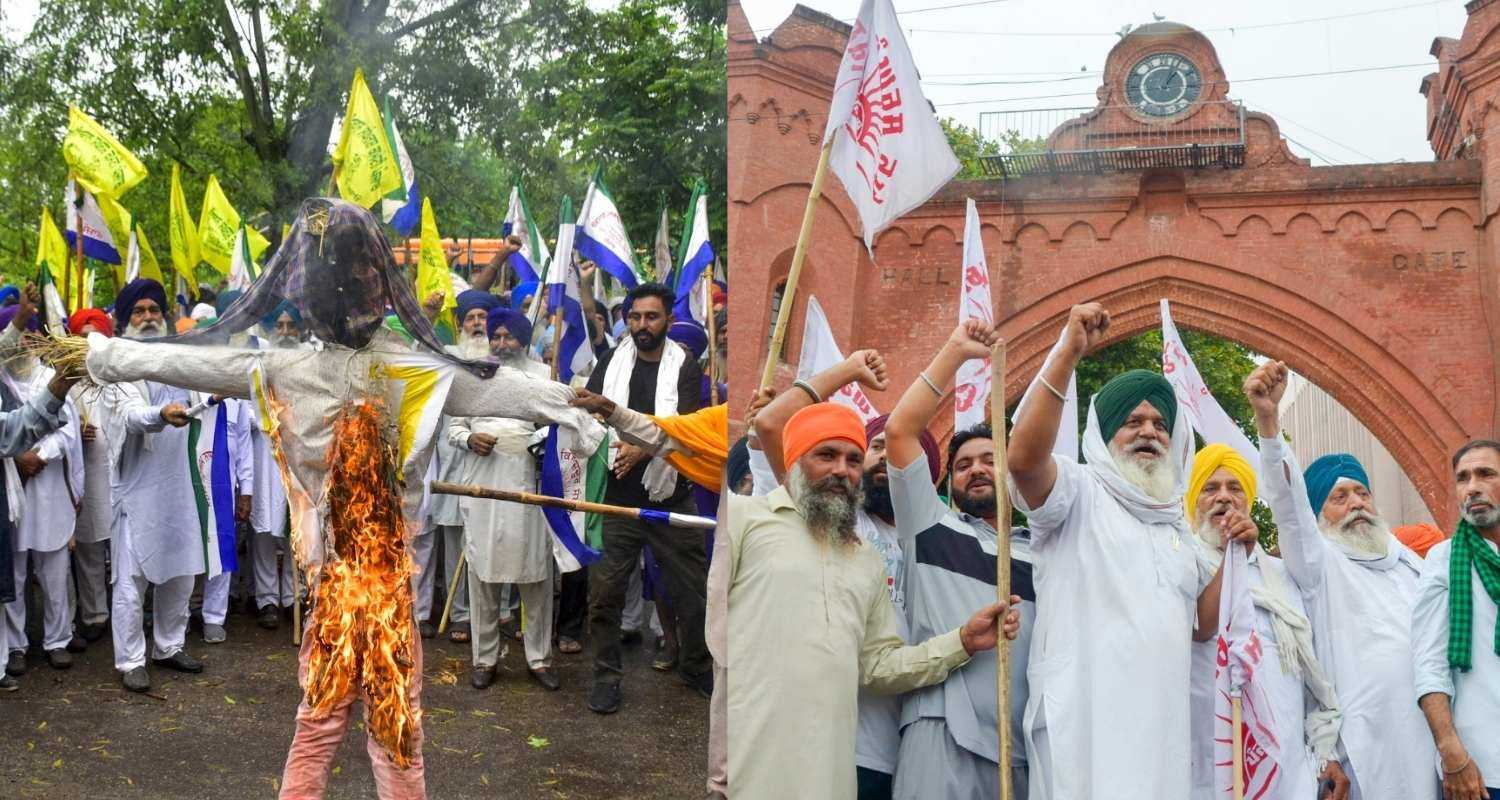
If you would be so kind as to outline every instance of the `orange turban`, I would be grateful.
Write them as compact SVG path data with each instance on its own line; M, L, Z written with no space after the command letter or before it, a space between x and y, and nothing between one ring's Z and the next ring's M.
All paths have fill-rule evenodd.
M1447 538L1439 529L1429 523L1421 523L1394 527L1393 532L1397 539L1410 548L1420 556L1424 558L1431 547Z
M113 324L109 316L99 309L93 308L83 308L76 311L69 317L67 326L70 332L79 336L84 325L93 325L96 331L106 336L113 336Z
M785 425L782 438L784 461L784 467L788 470L804 455L819 443L831 440L843 440L853 443L863 450L867 447L864 424L856 412L846 406L829 402L822 402L805 407L794 414Z

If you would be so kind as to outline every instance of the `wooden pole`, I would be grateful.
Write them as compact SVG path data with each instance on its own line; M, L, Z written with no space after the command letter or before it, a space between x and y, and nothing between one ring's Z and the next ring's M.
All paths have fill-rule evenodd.
M560 306L558 311L553 313L550 318L550 326L553 334L551 368L551 379L556 382L559 377L559 366L558 362L560 351L560 344L562 336L560 327L561 323ZM532 297L533 304L540 304L542 300L541 292L543 287L539 286L536 292Z
M1233 779L1233 800L1243 800L1245 792L1244 775L1244 744L1242 730L1242 699L1239 691L1235 690L1231 695L1233 738L1233 755L1232 759Z
M437 494L450 494L559 508L571 511L581 511L666 524L670 526L702 530L713 530L717 525L713 519L694 515L560 498L535 493L440 481L434 481L431 485L431 492Z
M466 551L462 550L455 568L454 574L450 582L446 599L438 628L438 633L443 634L447 631L450 614L458 584L459 578L463 574L466 567Z
M998 602L1008 603L1011 593L1010 519L1011 513L1007 482L1006 421L1005 410L1006 342L1000 341L993 346L991 353L992 371L990 401L993 444L994 488L996 504L997 557L996 562L996 589ZM1001 633L997 648L997 725L999 737L999 770L1000 800L1012 800L1011 763L1012 746L1010 720L1011 708L1010 683L1010 641Z
M759 389L765 389L771 386L782 349L796 294L796 290L810 235L818 200L821 194L823 182L826 175L832 143L831 139L824 143L815 172L788 276L783 291L769 351L761 379Z
M713 267L711 263L705 269L703 275L703 302L705 311L708 342L710 394L710 405L719 405L719 396L717 382L718 371L717 342L715 317L712 305L712 291Z

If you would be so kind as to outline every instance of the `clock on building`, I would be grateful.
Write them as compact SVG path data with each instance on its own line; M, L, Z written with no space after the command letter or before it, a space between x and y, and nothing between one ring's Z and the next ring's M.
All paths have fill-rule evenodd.
M1173 53L1157 53L1143 58L1132 67L1126 79L1125 86L1127 102L1140 113L1158 117L1168 117L1181 113L1199 98L1203 85L1202 77L1197 67L1184 56Z

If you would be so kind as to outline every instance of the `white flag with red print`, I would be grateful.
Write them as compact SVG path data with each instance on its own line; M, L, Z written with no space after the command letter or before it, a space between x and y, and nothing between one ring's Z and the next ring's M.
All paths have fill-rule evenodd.
M1264 653L1255 623L1255 610L1250 594L1248 558L1243 545L1237 543L1227 548L1221 584L1216 665L1214 749L1216 796L1228 798L1234 797L1232 698L1237 694L1241 697L1242 715L1244 797L1253 800L1273 796L1281 776L1280 745L1274 734L1275 722L1268 698L1257 681Z
M1162 366L1164 376L1172 386L1180 408L1186 412L1194 429L1209 443L1225 444L1233 448L1258 470L1259 460L1258 450L1243 431L1223 409L1212 394L1197 369L1172 320L1168 300L1164 298L1159 301L1164 346Z
M989 275L981 238L979 218L975 202L968 198L962 256L962 277L960 288L959 325L975 319L990 327L994 324ZM991 359L987 357L982 359L971 359L960 365L955 377L955 431L963 431L983 422L991 389L992 369Z
M824 313L814 296L809 294L798 366L798 378L804 380L841 362L845 357L836 342ZM827 400L845 405L855 410L866 424L880 414L863 392L858 383L851 383L842 387Z
M831 143L830 167L843 184L859 213L866 247L871 249L875 236L897 218L925 202L959 170L960 165L920 87L919 76L890 0L864 0L836 76L824 140Z

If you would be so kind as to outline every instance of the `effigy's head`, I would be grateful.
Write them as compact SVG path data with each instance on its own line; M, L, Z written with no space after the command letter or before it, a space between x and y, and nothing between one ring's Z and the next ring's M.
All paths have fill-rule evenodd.
M288 233L254 283L220 315L217 323L173 339L184 342L216 343L228 340L228 336L253 329L284 302L296 309L306 330L323 341L359 350L370 344L388 312L393 312L420 347L486 378L493 374L494 364L460 360L447 353L417 301L410 281L399 266L379 221L367 208L336 198L309 198L301 204Z

